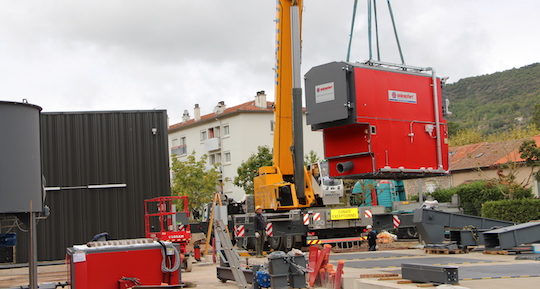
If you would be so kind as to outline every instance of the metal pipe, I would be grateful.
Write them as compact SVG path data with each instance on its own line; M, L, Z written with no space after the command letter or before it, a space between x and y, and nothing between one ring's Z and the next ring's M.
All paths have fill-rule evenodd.
M430 71L431 69L431 67L421 67L413 66L405 64L399 64L386 62L380 61L370 60L365 63L367 64L377 64L377 65L393 67L408 69L419 71Z
M35 213L33 211L32 204L32 200L30 200L30 210L28 214L29 220L29 289L38 289L38 280L37 259L37 237Z
M373 0L373 6L374 14L375 26L376 42L377 56L377 60L380 61L380 53L379 40L378 25L377 8L376 4L376 0Z
M438 170L439 169L443 169L442 158L442 146L441 141L440 122L439 111L438 113L439 105L438 93L437 84L437 80L435 72L435 70L431 68L432 74L433 89L434 105L435 121L436 131L437 153Z
M293 67L292 84L293 112L293 152L294 178L296 195L300 202L306 203L305 187L304 164L303 133L302 91L301 84L301 56L300 11L298 6L293 6L290 8L291 26L292 29L291 34L292 63Z
M372 47L371 30L371 21L372 23L371 16L372 12L371 11L371 0L368 0L368 36L369 54L369 60L372 60Z
M408 135L411 139L411 143L413 143L413 139L415 135L413 131L413 125L414 123L427 124L435 124L434 122L422 121L421 121L414 120L409 123L409 135Z
M391 6L390 0L387 0L388 7L390 16L391 16L392 23L395 36L399 52L402 64L405 64L403 55L396 27L393 12Z
M352 43L352 39L354 30L356 13L358 0L355 0L354 2L352 19L351 26L351 30L349 36L349 41L347 53L346 61L349 62L351 49Z
M336 165L336 168L339 173L342 174L345 172L349 171L353 169L354 165L352 161L348 161L346 162L341 162Z
M376 170L376 161L375 156L372 151L371 138L371 134L369 134L368 143L368 151L371 157L372 163L372 172L375 172Z

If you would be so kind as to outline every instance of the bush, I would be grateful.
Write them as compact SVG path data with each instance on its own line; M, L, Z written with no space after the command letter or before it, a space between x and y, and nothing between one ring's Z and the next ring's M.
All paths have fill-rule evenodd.
M525 188L522 186L515 184L512 184L503 186L504 188L504 192L506 196L507 199L528 199L533 198L532 189L530 188Z
M521 223L540 219L540 199L515 199L513 200L509 200L489 201L483 204L481 211L482 213L482 217L484 217Z
M459 186L447 189L438 189L430 195L439 202L451 202L452 195L457 194L460 199L460 206L463 210L465 214L476 215L481 215L482 204L486 202L507 199L524 199L533 198L531 189L515 184L501 184L493 179L489 181L477 181L460 185Z
M451 202L452 198L453 195L457 193L457 189L455 188L449 188L447 189L438 189L436 190L432 193L428 193L425 195L431 196L436 200L439 202Z
M455 187L456 191L460 198L460 203L463 210L465 214L475 215L479 216L481 213L482 204L488 201L501 200L505 198L505 187L495 182L489 181L477 181L465 184Z

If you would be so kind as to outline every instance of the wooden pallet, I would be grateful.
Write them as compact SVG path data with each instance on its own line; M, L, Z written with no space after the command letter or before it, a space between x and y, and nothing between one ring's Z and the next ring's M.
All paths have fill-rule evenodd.
M502 255L514 255L524 253L531 253L533 252L532 247L528 246L518 246L520 247L515 247L511 249L488 249L484 250L483 254Z
M511 255L520 254L521 252L522 251L508 250L486 250L482 253L486 254L495 255Z
M399 274L395 273L379 273L375 274L360 274L359 278L380 278L378 279L385 278L397 278L401 279ZM387 279L390 280L392 279Z
M430 254L463 254L467 253L467 251L463 249L452 249L434 248L425 248L425 253Z

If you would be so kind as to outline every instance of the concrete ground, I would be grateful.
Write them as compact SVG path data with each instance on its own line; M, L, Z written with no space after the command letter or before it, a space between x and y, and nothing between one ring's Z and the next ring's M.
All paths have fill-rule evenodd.
M439 286L439 288L501 289L506 288L539 288L540 277L527 277L509 278L510 276L529 275L536 267L540 267L540 261L515 260L515 255L487 255L475 252L467 254L447 255L439 255L425 254L422 250L412 249L402 249L389 251L344 253L332 253L331 262L337 262L340 258L346 261L344 276L344 289L360 288L365 289L397 288L406 289L418 288L415 284L397 284L396 280L379 281L375 278L359 278L363 274L400 273L400 263L411 259L422 264L421 260L434 260L441 264L455 265L459 267L460 276L485 276L496 273L504 277L496 279L465 280L461 280L459 286ZM215 265L209 262L202 262L194 265L193 272L183 273L183 281L195 284L199 288L211 289L226 288L239 288L231 281L224 283L220 282L216 277ZM0 269L0 288L11 288L27 284L27 268ZM64 282L68 280L66 265L39 266L39 282ZM260 264L265 262L265 258L254 258L250 257L247 261L251 264ZM246 262L246 258L242 258L242 262ZM370 265L368 269L364 264Z
M6 269L0 269L0 288L12 288L18 286L28 285L28 270L27 266L22 268ZM63 265L38 266L39 283L55 282L65 282L68 280L67 265L63 264Z
M359 278L361 274L373 274L396 273L400 273L400 263L414 259L416 263L423 263L421 259L431 260L436 257L439 264L458 266L460 276L468 277L471 276L482 276L480 280L460 280L459 287L454 288L486 289L505 288L539 288L540 277L525 277L521 275L535 275L540 274L540 270L535 274L531 274L523 269L534 269L528 271L536 271L535 267L540 268L540 261L533 261L515 260L515 255L487 255L480 252L474 252L467 254L436 255L430 254L426 254L421 250L397 250L392 252L398 254L410 254L411 256L388 257L383 255L379 258L360 259L363 255L370 254L365 252L334 255L334 262L340 257L347 258L345 265L344 284L344 289L360 288L364 289L399 288L405 289L418 288L415 284L397 284L396 280L379 281L378 278ZM385 266L374 268L354 268L350 265L366 262L372 265L374 261L378 261ZM507 270L506 274L501 274L500 270L495 270L500 266L511 268ZM500 278L494 279L488 278L489 275ZM389 261L396 261L392 266ZM510 276L515 276L518 278L510 278ZM445 288L452 288L450 285ZM458 259L458 263L453 261Z

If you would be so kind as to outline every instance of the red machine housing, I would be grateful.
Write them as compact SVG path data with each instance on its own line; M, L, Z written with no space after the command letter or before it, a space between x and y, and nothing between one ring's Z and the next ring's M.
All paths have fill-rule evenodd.
M398 69L380 66L334 62L313 68L306 75L306 101L308 113L307 120L314 130L322 129L323 133L325 156L329 163L330 176L340 178L367 178L400 179L448 174L448 139L447 124L443 116L443 102L441 84L441 79L417 70Z
M103 243L109 243L104 246L90 247L86 245L80 246L75 246L67 249L67 262L69 267L71 288L76 289L109 289L130 288L136 285L151 285L158 286L164 283L171 285L180 285L180 279L179 270L171 273L163 273L161 267L163 259L162 254L163 246L156 242L149 242L140 239L138 240L130 240L108 241ZM172 267L171 263L175 262L174 257L170 256L166 256L168 265ZM174 245L168 242L164 245L170 248ZM137 241L144 242L140 244L132 244Z

